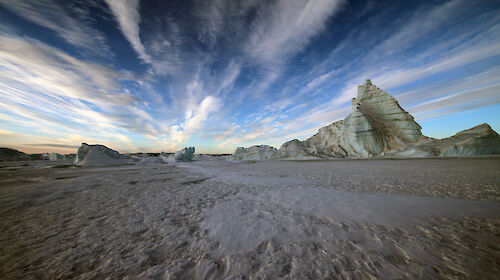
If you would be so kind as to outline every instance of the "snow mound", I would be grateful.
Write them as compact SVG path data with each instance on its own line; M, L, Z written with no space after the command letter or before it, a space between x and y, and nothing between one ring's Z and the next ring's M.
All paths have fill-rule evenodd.
M0 161L13 161L30 160L30 156L24 153L14 149L6 148L0 148Z
M266 145L255 145L248 148L240 147L237 148L233 155L233 160L267 160L271 159L276 158L278 154L278 150L276 148Z
M130 162L129 161L126 156L122 155L116 151L108 148L103 145L89 145L85 143L82 143L77 152L74 164L82 166L98 166L117 165L122 164Z

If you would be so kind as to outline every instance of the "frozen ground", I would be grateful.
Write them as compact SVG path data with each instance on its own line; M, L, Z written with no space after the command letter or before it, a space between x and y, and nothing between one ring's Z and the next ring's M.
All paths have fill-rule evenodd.
M0 163L0 275L7 279L115 279L119 278L142 279L373 279L495 279L500 273L500 158L459 159L353 160L296 162L292 161L237 162L205 161L177 164L148 164L93 168L87 167L72 168L67 162L22 162Z

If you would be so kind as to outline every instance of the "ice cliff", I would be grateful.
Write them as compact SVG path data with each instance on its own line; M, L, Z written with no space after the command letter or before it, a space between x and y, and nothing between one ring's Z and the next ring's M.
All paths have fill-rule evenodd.
M487 124L483 124L444 139L433 139L422 135L421 127L408 112L403 109L394 97L372 84L370 80L366 80L364 84L359 86L357 97L352 99L352 113L344 119L321 128L315 135L304 141L294 140L284 143L279 150L264 145L247 148L238 147L232 158L242 160L287 159L300 159L334 157L347 157L362 158L382 156L387 157L418 157L441 156L460 156L490 154L500 154L500 136Z

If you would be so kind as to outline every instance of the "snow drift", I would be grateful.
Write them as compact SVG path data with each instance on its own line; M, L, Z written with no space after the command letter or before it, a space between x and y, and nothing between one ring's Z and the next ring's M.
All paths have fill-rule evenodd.
M127 163L130 161L125 155L122 155L118 152L107 147L103 145L89 145L85 143L82 143L77 152L74 164L82 166L96 166L117 165Z
M278 151L271 151L264 145L251 147L247 149L241 147L237 148L234 154L234 159L250 159L254 160L273 159L302 159L332 157L351 157L356 158L379 157L419 157L442 156L467 156L491 154L500 154L500 136L486 123L458 133L451 137L443 139L433 139L422 135L421 127L408 112L403 109L394 97L372 84L370 80L366 80L363 85L358 86L358 96L352 100L352 108L353 112L344 119L321 128L315 135L304 141L294 140L284 143Z

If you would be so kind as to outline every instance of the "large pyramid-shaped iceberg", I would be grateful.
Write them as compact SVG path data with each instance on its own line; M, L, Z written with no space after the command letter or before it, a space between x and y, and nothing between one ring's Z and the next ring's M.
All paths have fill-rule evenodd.
M353 112L344 119L327 126L320 129L318 133L303 142L307 152L314 154L324 155L338 157L344 157L348 156L357 157L367 157L380 155L402 149L409 144L421 142L424 138L422 135L420 126L411 115L400 107L396 99L386 92L373 85L369 79L364 84L358 87L358 94L357 98L353 98L352 103Z

